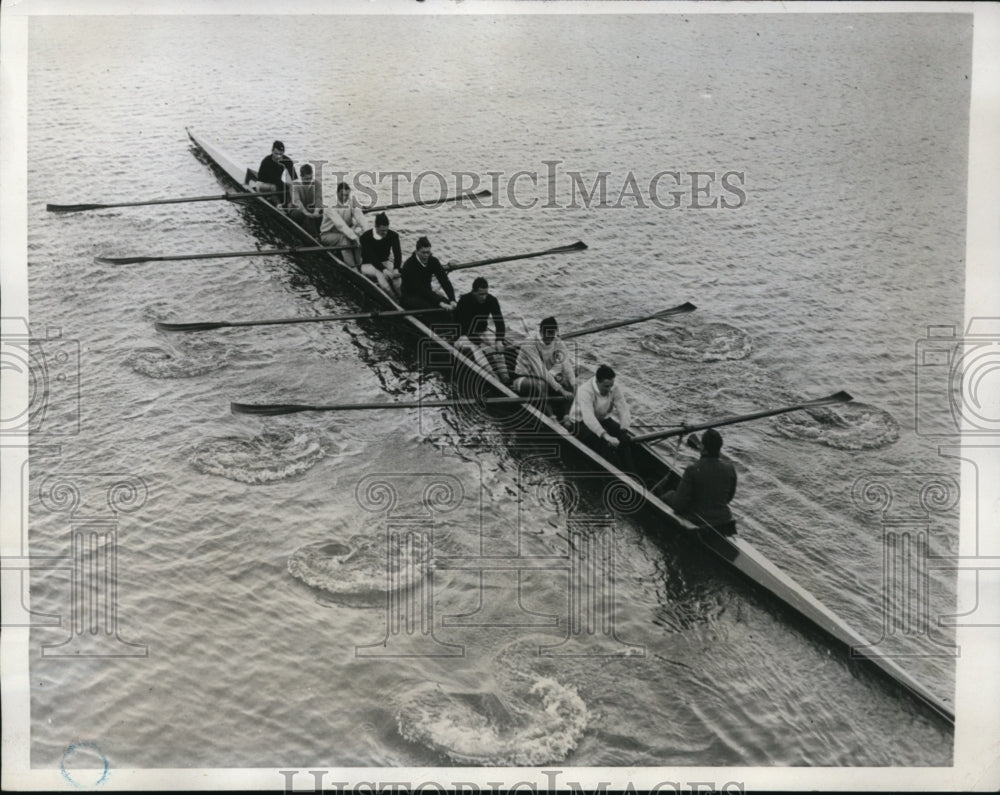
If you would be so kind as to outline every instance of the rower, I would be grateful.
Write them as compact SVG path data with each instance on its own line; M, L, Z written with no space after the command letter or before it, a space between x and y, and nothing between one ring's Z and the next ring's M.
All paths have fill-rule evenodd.
M554 317L546 317L540 322L538 330L532 337L520 346L514 369L513 389L520 395L545 399L556 417L561 418L572 403L576 386L575 374L566 345L558 336L558 323Z
M374 228L366 231L360 236L361 262L361 273L378 283L384 291L398 298L400 294L401 272L401 248L399 235L391 229L388 217L383 211L375 215Z
M701 458L687 467L676 490L669 491L662 497L663 501L680 513L687 515L699 522L712 527L724 536L736 534L736 526L728 504L735 496L737 477L733 463L721 459L722 436L715 428L706 429L701 438ZM654 493L662 481L651 489Z
M566 420L567 426L578 439L613 461L617 460L619 467L627 471L634 471L632 459L629 427L631 423L630 410L621 386L615 384L616 374L610 366L603 364L598 367L594 377L578 386L574 401Z
M287 182L294 181L297 177L293 161L285 155L285 146L281 140L273 141L271 154L263 158L257 172L257 182L252 185L253 189L258 192L266 192L285 191L280 204L286 204L288 197ZM271 203L278 203L275 196Z
M337 199L335 204L324 211L320 229L320 237L322 244L330 246L345 246L344 250L339 253L345 264L356 267L360 265L359 237L363 231L364 225L362 209L356 198L352 196L350 186L345 182L339 182L336 192Z
M472 284L472 291L461 296L457 304L455 315L459 330L459 337L456 341L456 347L463 352L471 354L478 364L488 371L490 363L503 384L509 385L511 381L505 358L505 336L506 328L499 302L496 297L490 294L488 282L484 277L477 277ZM488 324L492 317L494 332L490 332Z
M401 270L401 303L406 309L439 308L450 310L455 308L455 292L444 268L432 252L431 244L427 236L421 236L417 241L414 253L404 263ZM431 278L435 278L444 295L431 288Z
M318 237L323 212L322 185L320 180L314 178L313 165L306 163L301 166L299 179L292 184L292 206L288 213L289 217L301 226L313 237Z

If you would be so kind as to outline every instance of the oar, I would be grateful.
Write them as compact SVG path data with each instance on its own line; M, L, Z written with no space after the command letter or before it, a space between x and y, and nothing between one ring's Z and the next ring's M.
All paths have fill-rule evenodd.
M562 334L560 338L564 340L606 330L639 323L650 320L693 311L698 307L687 301L686 303L649 315L588 327Z
M157 321L155 324L156 329L160 331L203 331L229 327L235 327L322 322L328 322L408 316L428 313L441 312L441 308L423 308L425 309L378 311L340 315L327 315L272 319L237 321L197 322L175 323Z
M69 204L71 205L47 204L46 209L50 212L76 212L88 210L140 206L224 200L232 201L272 196L282 196L284 191L274 191L272 192L250 193L238 193L193 197L150 200L133 202L109 203Z
M518 403L531 401L530 397L495 397L479 399L457 399L413 401L315 405L311 404L247 404L235 402L231 403L231 411L235 413L271 416L310 411L341 411L453 407Z
M463 263L453 264L445 268L448 272L463 269L498 263L563 253L586 250L588 247L582 240L575 243L540 251L512 255L508 255Z
M94 257L97 263L120 265L159 261L196 260L200 259L229 258L286 254L290 255L309 254L321 252L345 250L353 246L306 246L242 251L189 254L136 256L132 257Z
M713 421L693 425L677 426L669 429L633 436L632 442L646 442L681 435L700 430L734 424L794 411L807 409L825 405L850 402L854 398L844 390L829 396L793 405L742 415L736 415L717 419Z
M363 209L363 213L367 214L384 211L420 206L437 205L448 202L460 201L464 199L490 196L491 192L487 189L475 193L467 192L451 197L445 197L432 200L420 200L411 202L374 206Z

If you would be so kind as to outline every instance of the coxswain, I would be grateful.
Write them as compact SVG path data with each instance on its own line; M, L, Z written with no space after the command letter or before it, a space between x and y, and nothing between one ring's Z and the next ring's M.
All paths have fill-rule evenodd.
M299 179L292 184L292 195L291 206L288 215L301 226L313 237L318 237L323 211L322 186L320 180L314 178L313 165L306 163L301 166Z
M338 253L346 264L356 267L360 265L360 236L364 229L364 220L361 206L351 192L349 185L345 182L339 182L336 191L336 203L325 209L320 228L320 239L323 244L329 246L342 246L345 248Z
M513 389L520 395L544 399L557 417L562 417L573 401L576 385L575 372L565 343L559 338L557 320L553 317L546 317L541 321L537 332L520 346L514 369Z
M580 384L576 392L575 398L567 418L567 425L577 438L606 457L616 458L621 468L628 471L634 471L631 454L630 411L623 389L615 382L616 374L610 366L602 364L597 369L594 377Z
M723 535L736 534L735 522L728 506L736 493L737 477L735 468L731 462L721 459L722 436L715 428L708 428L701 437L701 458L686 468L676 489L667 492L662 500L679 513L691 517L700 524L709 525Z
M364 232L360 237L361 273L379 284L384 291L398 298L400 294L400 285L402 277L400 270L402 259L399 235L391 229L388 217L384 212L379 212L374 218L374 227Z
M505 341L506 327L499 302L495 296L490 294L488 282L484 277L477 277L472 284L472 290L459 298L455 312L455 317L459 330L459 337L456 341L456 347L464 352L470 353L480 366L489 371L490 363L502 383L509 385L511 381L505 358ZM494 331L489 330L489 320L492 319Z
M414 253L404 263L401 270L401 302L407 309L438 308L450 310L455 308L455 292L444 268L432 252L431 244L427 236L421 236L417 241ZM430 286L433 277L445 294L436 291Z
M271 154L263 158L257 172L257 181L251 185L256 192L270 192L283 191L280 204L285 204L288 199L287 183L293 182L297 177L293 161L285 155L285 145L279 140L273 141ZM271 199L272 203L277 203L277 196Z

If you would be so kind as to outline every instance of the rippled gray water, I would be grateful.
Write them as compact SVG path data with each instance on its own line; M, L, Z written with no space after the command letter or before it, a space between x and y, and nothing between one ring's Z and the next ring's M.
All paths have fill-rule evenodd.
M437 377L419 370L413 345L370 324L311 324L176 335L155 332L152 321L275 317L357 310L351 294L320 294L292 260L276 257L104 266L94 255L240 250L275 243L232 203L183 204L53 216L44 203L218 194L222 187L186 143L190 125L254 168L277 136L296 160L325 159L334 170L541 174L537 187L521 177L515 199L537 205L394 211L405 248L427 233L442 259L468 260L586 240L587 252L457 273L461 291L482 271L519 332L555 311L566 329L694 301L697 313L579 339L580 366L613 363L641 422L670 424L765 408L848 389L857 405L731 427L725 447L739 469L741 533L867 637L881 636L882 546L880 518L851 499L860 475L911 488L903 473L957 475L957 466L915 431L913 350L929 324L961 324L971 22L965 17L894 16L325 18L192 17L32 18L29 77L29 275L31 324L55 326L79 346L79 432L31 455L31 549L68 555L68 519L38 496L48 476L75 479L98 496L89 509L106 517L101 478L130 474L149 488L144 505L118 517L120 637L148 647L147 658L31 658L31 764L54 768L73 739L90 738L119 767L538 765L948 765L952 733L741 580L625 516L612 535L619 657L535 656L566 634L566 571L476 572L434 567L434 638L442 657L370 656L385 636L384 517L361 508L363 484L387 477L401 494L393 516L418 515L423 486L437 479L452 485L452 501L434 524L435 556L517 554L518 537L538 555L567 555L571 520L542 496L567 481L554 466L506 443L494 424L453 411L321 413L263 419L230 415L228 402L355 402L449 393ZM590 184L604 171L613 204L631 172L642 187L659 171L743 172L746 203L735 209L679 209L570 207L573 171ZM946 656L907 658L904 667L950 701L954 662ZM32 576L32 605L51 614L64 610L69 576L54 570ZM957 511L930 520L932 552L956 551ZM944 572L932 572L931 612L948 614L955 590ZM63 630L35 629L32 644L57 643ZM421 585L389 577L389 594ZM581 517L600 517L586 492ZM544 161L561 161L550 186Z

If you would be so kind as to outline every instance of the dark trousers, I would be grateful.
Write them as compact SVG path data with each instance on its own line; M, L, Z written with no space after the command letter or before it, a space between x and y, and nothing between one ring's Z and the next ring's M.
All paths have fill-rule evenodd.
M605 432L619 440L620 444L617 449L596 435L582 422L575 422L570 430L579 440L596 451L624 471L633 474L637 473L632 452L632 444L630 436L622 430L619 424L611 418L599 420Z
M573 397L567 397L552 390L550 386L542 379L534 376L514 375L514 381L517 393L523 396L531 398L531 402L546 411L550 411L560 420L564 417L572 404Z
M307 215L296 207L289 210L288 215L293 220L301 226L314 238L318 238L320 233L320 220Z

